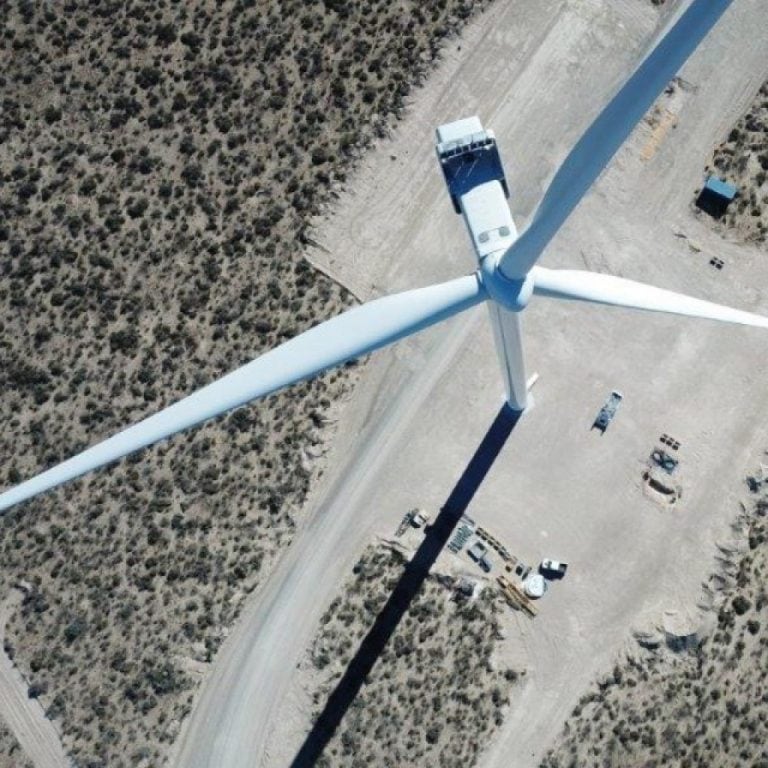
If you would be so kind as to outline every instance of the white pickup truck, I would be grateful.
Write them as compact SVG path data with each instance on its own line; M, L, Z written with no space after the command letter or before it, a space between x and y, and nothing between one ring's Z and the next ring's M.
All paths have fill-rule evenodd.
M565 574L569 564L559 561L545 558L541 561L540 570L541 574L550 578L562 578Z

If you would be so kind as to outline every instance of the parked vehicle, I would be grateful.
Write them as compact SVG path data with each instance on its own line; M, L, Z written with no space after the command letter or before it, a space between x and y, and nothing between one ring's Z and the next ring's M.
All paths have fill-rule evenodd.
M548 578L555 578L559 579L564 576L568 568L568 564L563 562L551 559L543 559L539 569L541 574Z

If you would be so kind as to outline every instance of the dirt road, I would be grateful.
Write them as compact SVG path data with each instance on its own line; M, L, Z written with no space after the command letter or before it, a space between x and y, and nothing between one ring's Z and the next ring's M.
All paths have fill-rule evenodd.
M498 738L485 754L484 768L535 765L585 686L618 653L633 627L649 621L663 608L694 604L717 539L726 536L741 476L766 439L755 418L768 407L765 355L754 355L755 333L687 321L539 302L527 312L526 342L532 369L540 372L535 409L521 422L474 502L472 515L494 530L522 557L560 556L571 563L568 579L548 597L534 625L522 625L509 644L529 672ZM219 653L177 746L176 766L230 768L289 764L306 731L307 702L296 666L339 582L373 532L390 533L409 506L439 507L488 427L502 396L489 330L481 308L373 358L342 415L327 473L308 501L306 523ZM545 1L499 3L471 26L415 101L393 140L370 154L332 217L319 228L316 239L325 247L312 257L363 297L452 277L473 268L465 235L448 203L430 145L435 124L476 111L497 132L512 188L514 217L523 224L558 161L663 21L652 7L634 0ZM688 209L708 153L768 73L768 49L759 0L739 0L684 73L687 88L679 98L676 129L660 140L641 127L545 255L544 264L608 271L764 312L768 304L756 287L767 283L768 265L753 251L719 241ZM643 463L661 432L670 432L683 442L683 501L671 515L645 498L639 478ZM612 388L624 390L622 412L603 440L587 430L595 411ZM724 255L728 268L719 274L706 265L708 252ZM704 253L693 254L681 232L700 243Z

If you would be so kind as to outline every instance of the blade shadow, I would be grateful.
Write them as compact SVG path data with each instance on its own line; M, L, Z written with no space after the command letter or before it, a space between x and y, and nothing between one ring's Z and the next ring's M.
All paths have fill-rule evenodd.
M466 510L522 414L512 410L505 403L500 410L432 525L426 531L424 540L407 564L399 581L362 642L343 675L330 695L323 709L291 764L291 768L310 768L319 759L346 713L354 701L365 680L420 589L437 557L447 543L454 528Z

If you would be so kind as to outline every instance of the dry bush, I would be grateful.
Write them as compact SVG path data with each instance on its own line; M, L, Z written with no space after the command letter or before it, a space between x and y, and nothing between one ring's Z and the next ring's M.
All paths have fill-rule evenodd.
M23 0L4 4L0 56L0 484L12 485L189 392L337 311L351 300L341 289L309 268L300 254L306 229L361 149L399 114L408 92L437 56L441 39L456 30L480 3L460 0L281 3L260 0L120 3L108 0L43 4ZM6 514L0 524L0 590L22 579L33 587L7 629L21 669L63 731L66 748L83 766L158 765L189 706L196 682L187 659L208 660L277 549L289 541L311 477L301 449L326 438L322 428L328 408L349 381L343 371L326 375L166 443Z
M410 606L319 761L317 766L440 766L444 768L472 766L494 730L501 722L517 672L497 669L493 657L500 638L500 597L487 589L477 600L456 602L436 577L431 574ZM321 628L311 648L310 661L323 677L323 683L313 697L318 714L402 574L406 560L399 551L381 546L368 548L354 568L354 575L321 619Z

